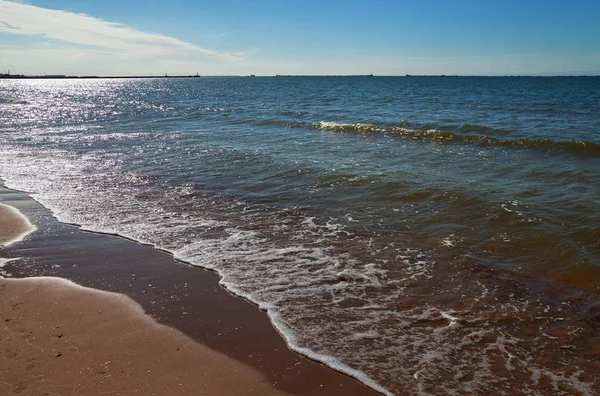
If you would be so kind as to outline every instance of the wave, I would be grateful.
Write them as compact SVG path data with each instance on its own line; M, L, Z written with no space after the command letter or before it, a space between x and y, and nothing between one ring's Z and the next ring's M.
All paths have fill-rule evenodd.
M248 123L258 126L292 128L311 128L334 132L367 134L386 133L418 140L428 140L440 143L460 143L475 144L481 146L491 146L508 147L559 152L570 152L595 155L600 154L600 144L588 141L556 141L548 139L508 138L501 138L490 135L496 133L507 134L507 131L494 129L486 126L467 124L457 127L455 132L428 127L434 125L427 125L423 128L419 128L416 124L404 121L398 126L389 126L361 123L341 123L328 121L312 122L271 118L262 120L242 119L238 123L244 124ZM449 125L447 129L453 128Z
M292 120L270 119L262 119L264 120L254 121L255 120L250 121L255 125L260 126L274 126L294 128L314 128L315 124L310 122L296 121Z
M561 151L591 154L600 154L600 144L592 142L580 141L555 141L547 139L528 139L524 138L514 139L502 139L486 135L472 134L466 135L453 132L434 129L412 129L400 126L390 127L359 123L355 124L350 124L322 121L312 125L316 128L326 131L356 133L391 133L419 140L432 140L440 143L453 142L469 143L484 146L496 146L515 147L529 149L537 149L561 152ZM481 127L481 131L485 130L488 127ZM473 130L472 125L468 130Z
M30 103L25 100L20 99L2 98L0 97L0 104L28 104Z

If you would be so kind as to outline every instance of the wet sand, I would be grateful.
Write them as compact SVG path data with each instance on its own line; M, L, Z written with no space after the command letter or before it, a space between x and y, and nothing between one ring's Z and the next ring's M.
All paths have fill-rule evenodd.
M36 229L29 221L27 218L14 208L8 205L0 204L0 247L7 246L20 240Z
M0 249L0 256L13 260L4 264L3 272L14 278L51 276L69 279L86 287L123 294L132 298L82 288L60 280L13 280L0 282L0 295L3 327L1 371L12 380L2 382L1 394L53 394L75 394L105 392L112 394L215 394L256 394L276 394L280 392L301 395L373 395L378 394L355 380L290 351L262 312L255 306L229 293L218 285L218 277L215 273L181 263L168 254L119 237L84 232L73 226L57 222L48 210L21 193L0 187L0 202L18 207L39 229L22 241ZM60 376L73 385L61 388Z
M0 342L3 379L0 383L0 395L50 394L71 395L100 394L125 395L285 395L268 384L267 379L256 370L198 344L178 331L158 324L143 312L140 306L125 296L81 287L61 278L0 279L0 314L3 319Z

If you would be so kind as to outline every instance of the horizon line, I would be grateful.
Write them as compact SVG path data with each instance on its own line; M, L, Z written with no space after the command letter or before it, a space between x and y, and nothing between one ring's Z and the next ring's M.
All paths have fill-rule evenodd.
M588 74L584 73L554 73L532 74L392 74L388 75L362 74L267 74L263 75L247 74L204 75L194 74L184 74L168 75L168 73L163 74L135 74L129 75L125 74L121 75L77 75L55 74L45 74L41 75L33 74L28 75L22 74L0 73L0 79L83 79L87 78L94 79L110 78L114 79L119 78L190 78L227 77L600 77L600 72L593 72Z

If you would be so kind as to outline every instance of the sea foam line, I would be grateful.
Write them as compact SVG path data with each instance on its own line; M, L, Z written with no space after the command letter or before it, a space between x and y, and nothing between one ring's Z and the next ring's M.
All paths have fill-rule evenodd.
M265 310L272 324L292 351L299 353L307 358L321 363L334 370L345 374L356 379L365 385L387 396L395 395L370 377L364 372L350 367L338 360L334 356L320 353L312 349L300 346L294 334L293 330L285 325L283 318L275 307L270 304L259 301L252 293L248 293L224 280L226 276L218 266L206 265L196 262L193 257L189 257L177 249L163 247L151 240L116 229L106 229L90 224L73 223L63 216L65 213L55 208L44 200L43 193L29 195L34 200L51 211L58 221L78 226L82 230L95 233L119 236L154 248L171 254L176 259L197 267L210 269L216 271L221 279L219 283L232 293L253 303L261 310ZM11 185L8 187L18 189L18 186ZM5 184L10 185L9 180ZM27 218L21 214L28 222Z

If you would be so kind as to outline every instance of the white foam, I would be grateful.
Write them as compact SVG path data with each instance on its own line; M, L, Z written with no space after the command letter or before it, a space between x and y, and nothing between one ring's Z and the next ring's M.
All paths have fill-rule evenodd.
M12 274L7 272L4 268L5 265L13 261L18 260L18 258L8 258L10 259L0 257L0 276L7 278L11 277L13 275Z
M13 261L19 260L21 258L4 258L0 257L0 268L2 268L7 264Z
M497 363L510 373L522 371L534 353L500 324L489 323L490 318L523 312L531 307L527 299L510 298L507 302L489 302L495 295L494 284L482 279L456 281L451 276L435 283L435 289L428 289L428 281L436 276L435 264L420 251L390 245L385 268L380 261L367 262L354 259L352 254L336 248L337 236L352 236L352 244L370 253L377 249L367 238L363 240L330 218L326 223L312 216L282 217L264 210L252 211L242 204L217 197L196 197L190 186L179 186L166 191L153 189L151 179L121 171L119 158L79 156L62 152L4 152L0 147L0 173L5 176L9 187L36 192L35 198L50 209L62 221L82 224L86 229L119 234L172 252L176 257L195 265L217 270L221 276L221 284L265 310L291 349L354 377L384 394L392 394L388 384L397 384L398 389L444 391L451 389L457 393L482 393L495 389L502 393L511 379L493 374ZM531 365L543 375L548 371L556 383L567 383L585 390L587 385L559 369ZM472 287L471 299L453 298L450 304L441 297L439 304L431 302L446 293L459 295L468 286ZM449 384L438 383L442 374L461 379ZM544 307L548 316L557 309ZM527 390L536 391L533 384Z
M441 315L450 322L449 325L451 326L456 325L460 323L460 318L456 316L454 316L447 312L441 311L440 310Z
M441 241L441 245L447 247L455 247L458 242L459 244L462 240L462 238L458 237L454 234L451 234L447 237L442 239Z
M308 348L305 348L298 346L298 342L293 334L295 333L288 328L280 314L274 310L269 310L268 314L272 322L280 333L284 338L291 349L314 360L321 362L331 368L346 374L357 379L373 389L387 396L393 396L393 393L388 390L375 381L362 371L351 368L334 357L330 355L320 353Z

